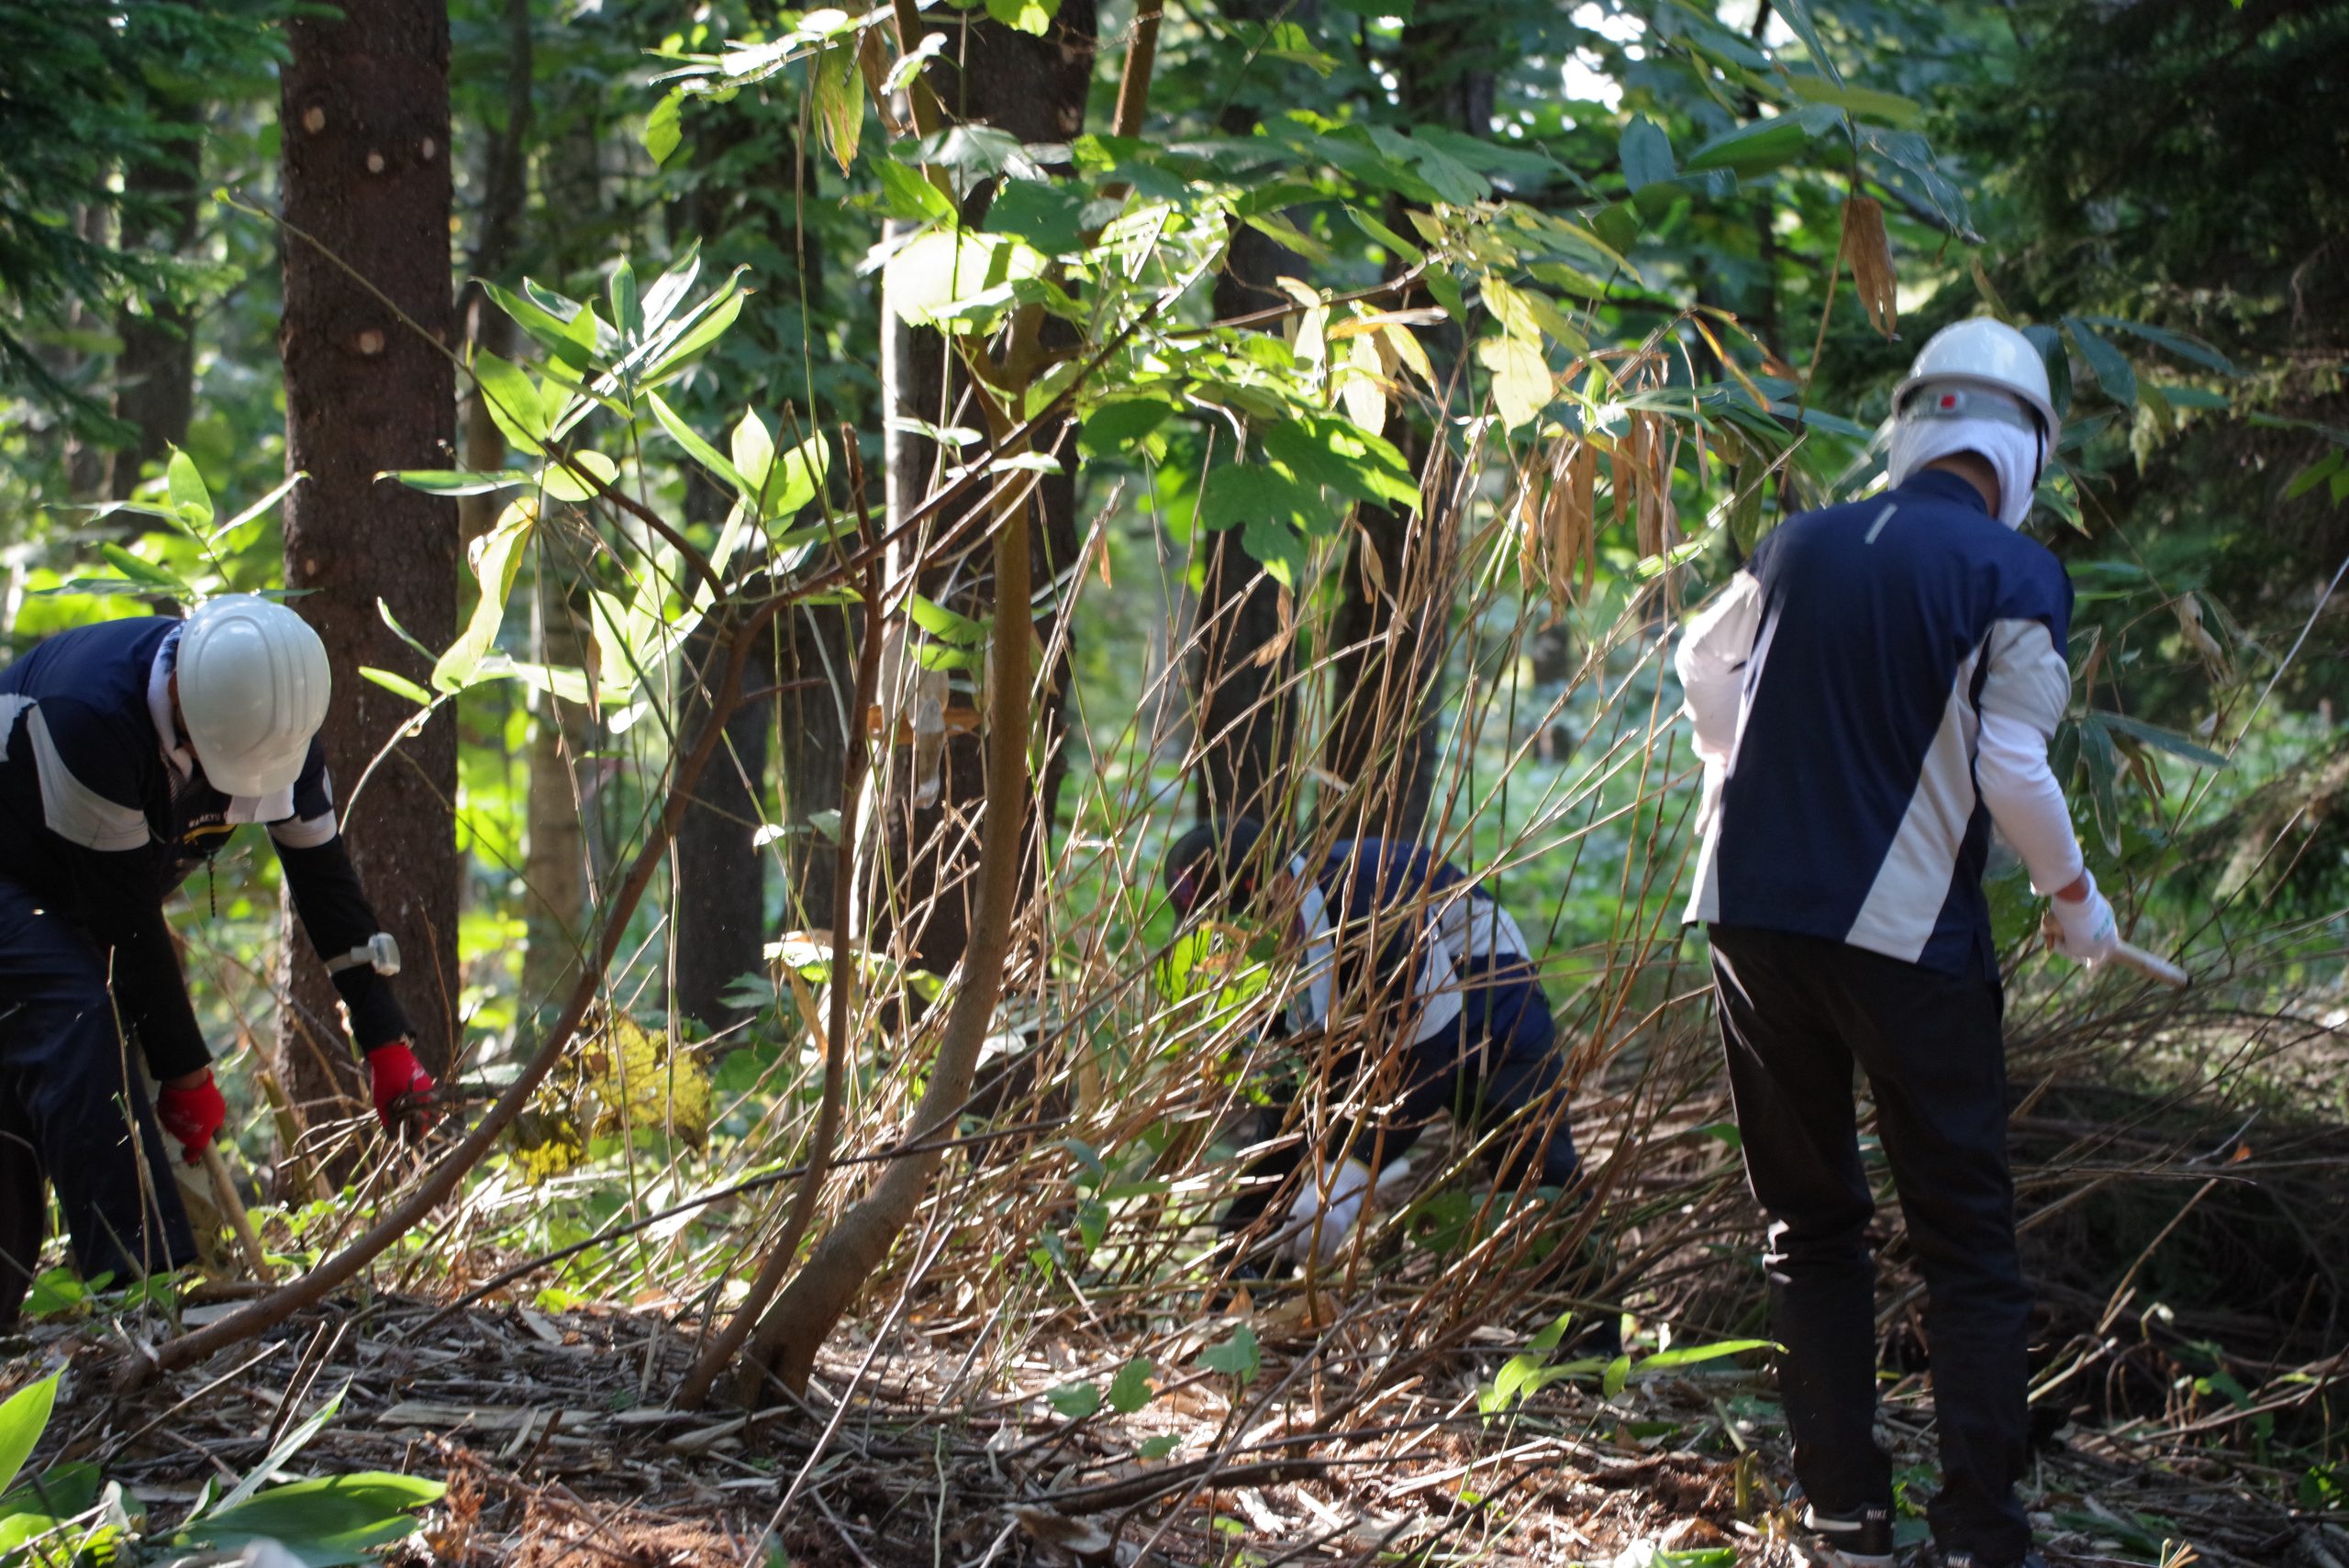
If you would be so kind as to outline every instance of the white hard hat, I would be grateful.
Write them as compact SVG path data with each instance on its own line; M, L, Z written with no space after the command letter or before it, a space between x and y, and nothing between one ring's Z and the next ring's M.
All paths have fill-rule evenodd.
M2047 369L2036 347L2021 331L1991 317L1976 317L1946 327L1930 339L1919 354L1907 379L1894 391L1893 403L1896 417L1909 410L1911 394L1921 385L1955 384L2003 393L2020 400L2042 420L2041 431L2052 450L2061 423L2052 402ZM1958 415L1954 406L1943 417ZM1979 415L1979 407L1965 412Z
M209 599L194 612L182 634L176 666L180 706L193 751L208 782L227 795L271 795L294 784L327 712L330 690L329 665L319 637L299 616L281 604L250 595L228 595Z

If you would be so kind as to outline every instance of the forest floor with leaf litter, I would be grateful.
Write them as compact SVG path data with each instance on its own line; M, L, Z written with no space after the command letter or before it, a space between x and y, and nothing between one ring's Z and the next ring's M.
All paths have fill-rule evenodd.
M1508 1415L1478 1414L1496 1370L1524 1347L1548 1308L1529 1303L1523 1330L1488 1325L1365 1400L1366 1381L1411 1353L1381 1331L1392 1311L1362 1303L1317 1333L1298 1325L1300 1302L1254 1304L1157 1336L1152 1360L1167 1369L1139 1410L1068 1418L1052 1397L1076 1375L1121 1365L1133 1340L1071 1321L1034 1337L994 1396L941 1408L939 1396L975 1349L971 1330L843 1337L798 1408L678 1413L658 1403L689 1360L692 1340L659 1315L488 1305L447 1317L429 1299L339 1300L176 1379L118 1398L107 1373L120 1336L83 1327L42 1328L0 1375L10 1386L71 1357L44 1455L96 1460L162 1516L190 1505L205 1478L243 1474L294 1425L347 1385L337 1418L286 1467L289 1474L387 1469L444 1478L451 1489L393 1561L579 1565L758 1562L771 1529L794 1564L1233 1563L1434 1562L1689 1568L1806 1562L1785 1534L1786 1447L1766 1374L1718 1363L1632 1380L1611 1400L1579 1381L1552 1384ZM2277 1506L2273 1473L2185 1433L2138 1423L2049 1434L2027 1487L2036 1523L2054 1563L2185 1562L2188 1543L2208 1562L2333 1567L2349 1559L2349 1533ZM1888 1385L1883 1424L1904 1478L1926 1475L1932 1444L1922 1378ZM1259 1336L1259 1371L1250 1383L1186 1363L1247 1322Z

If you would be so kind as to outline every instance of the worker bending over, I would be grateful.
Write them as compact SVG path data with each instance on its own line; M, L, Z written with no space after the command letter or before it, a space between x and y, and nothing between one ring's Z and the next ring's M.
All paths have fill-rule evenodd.
M1262 1113L1258 1143L1289 1134L1247 1164L1242 1191L1220 1220L1241 1276L1259 1274L1264 1251L1329 1262L1344 1250L1378 1180L1391 1184L1409 1171L1405 1156L1429 1120L1447 1111L1461 1127L1491 1133L1501 1191L1534 1183L1560 1190L1573 1184L1579 1165L1565 1112L1564 1062L1547 999L1517 923L1463 873L1420 847L1368 838L1341 841L1317 861L1278 850L1252 817L1193 828L1172 846L1164 865L1170 897L1181 917L1224 916L1275 926L1285 956L1297 963L1294 1001L1264 1022L1267 1034L1297 1041L1302 1075L1320 1077L1334 1102L1366 1109L1361 1121L1342 1113L1317 1143L1289 1126L1300 1084L1275 1090ZM1266 1210L1286 1193L1286 1218L1270 1235L1252 1236Z
M1856 1141L1853 1065L1868 1076L1882 1144L1923 1277L1943 1485L1928 1515L1948 1568L2013 1568L2039 1562L2015 1488L2027 1462L2026 1349L2031 1296L2019 1264L2009 1162L2000 981L1981 877L1994 825L2018 852L2061 927L2060 951L2086 964L2112 955L2115 917L2086 869L2046 750L2070 696L2065 645L2073 593L2056 558L2020 532L2059 431L2042 358L2022 333L1979 318L1937 333L1896 393L1887 493L1790 518L1764 539L1728 588L1687 629L1675 660L1706 773L1703 840L1688 919L1709 929L1721 1032L1749 1182L1769 1221L1767 1265L1783 1396L1809 1526L1829 1548L1857 1562L1890 1561L1894 1494L1890 1462L1876 1439L1871 1193Z
M434 1088L409 1045L410 1026L384 975L397 968L396 951L370 908L340 834L317 732L328 706L329 666L317 635L289 608L241 595L211 599L187 618L118 619L55 634L0 672L0 1329L14 1324L37 1267L45 1228L44 1179L55 1184L79 1273L118 1285L193 1261L195 1249L175 1184L165 1175L165 1132L189 1163L199 1160L227 1115L162 912L162 902L244 822L266 823L303 925L332 976L367 1059L375 1109L388 1129ZM130 1043L161 1085L151 1108Z

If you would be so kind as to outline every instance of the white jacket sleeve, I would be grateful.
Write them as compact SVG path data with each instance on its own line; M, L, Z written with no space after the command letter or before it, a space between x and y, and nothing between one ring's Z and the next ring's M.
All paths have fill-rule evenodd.
M1693 721L1696 751L1710 771L1725 768L1734 746L1742 695L1743 668L1753 650L1759 627L1762 605L1761 583L1752 573L1741 571L1713 603L1689 623L1675 651L1675 665L1684 691L1684 709Z
M2044 625L2033 619L1996 622L1988 639L1979 708L1981 722L1976 768L1977 789L1999 830L2028 868L2034 892L2045 896L2073 883L2085 866L2061 789L2049 766L2047 748L2070 700L2070 675Z

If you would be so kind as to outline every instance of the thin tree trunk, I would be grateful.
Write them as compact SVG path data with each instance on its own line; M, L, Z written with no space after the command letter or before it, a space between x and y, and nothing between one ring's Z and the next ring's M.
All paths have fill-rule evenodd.
M701 779L680 825L674 862L675 895L671 906L673 971L677 1009L714 1029L733 1022L739 1012L721 999L740 977L763 972L764 935L764 859L756 840L774 717L767 701L747 703L727 720L725 741ZM707 626L687 639L681 682L688 728L697 728L707 715L712 661L718 645ZM697 478L689 482L686 510L688 522L721 523L726 498L713 484ZM771 628L767 652L753 666L763 678L775 669Z
M138 428L137 445L107 454L106 495L115 500L131 496L147 465L165 462L171 446L184 444L192 414L195 357L189 312L169 295L147 299L144 312L118 311L116 325L122 346L116 361L115 416ZM166 97L158 102L159 119L187 133L186 139L174 139L157 157L135 162L124 170L124 250L150 249L173 256L184 251L195 237L200 181L200 143L195 137L203 117L200 102Z
M592 866L589 833L595 799L592 783L581 775L580 761L593 747L596 720L591 708L537 692L526 757L528 789L524 853L526 936L519 986L525 1006L537 1006L555 995L578 960L585 932ZM584 668L588 631L561 589L585 563L554 559L557 547L542 532L533 551L532 642L535 658L553 667Z
M298 231L284 241L284 355L289 469L310 475L287 501L284 550L287 585L308 592L294 603L321 633L335 672L335 698L324 734L333 780L346 792L417 713L412 704L357 674L371 664L423 680L424 664L386 625L378 603L427 646L442 646L455 635L459 546L455 506L375 477L389 469L445 467L454 437L455 376L445 351L452 332L448 15L443 0L375 0L335 17L304 17L287 24L292 53L281 75L284 214ZM376 910L405 954L401 993L417 1029L417 1052L436 1073L451 1063L459 976L455 725L445 713L397 743L359 801L341 801L351 853ZM357 1064L338 1029L336 995L301 940L289 906L285 967L290 1001L281 1016L282 1076L298 1103L346 1096L358 1082Z
M930 70L930 84L950 117L1007 130L1027 143L1066 143L1081 133L1097 42L1097 8L1092 0L1064 0L1048 35L1041 39L982 18L947 24L948 44ZM887 807L892 838L887 861L896 893L880 915L910 963L941 975L962 961L971 934L974 839L968 822L986 786L983 749L974 732L950 730L936 801L915 806L908 768L899 767L896 790ZM892 419L974 426L958 374L950 375L942 337L885 318L884 403ZM1073 427L1064 423L1037 433L1035 448L1059 459L1063 472L1044 475L1035 489L1028 577L1041 587L1070 570L1078 553ZM1065 641L1045 684L1041 707L1046 762L1025 840L1030 866L1052 819L1064 763L1060 751L1074 645ZM892 521L928 495L941 467L937 445L917 432L896 428L889 435L888 484ZM918 586L934 600L1020 614L994 592L989 570L976 559L929 566ZM1049 648L1054 641L1057 614L1036 619L1034 633ZM966 216L976 221L992 192L982 188ZM967 709L971 697L961 692L953 703ZM897 917L914 914L911 926L898 927Z
M808 817L840 806L842 700L829 688L782 693L779 706L761 701L729 723L729 748L718 755L681 828L676 858L678 897L673 913L679 1006L714 1028L740 1016L721 999L740 975L762 970L766 925L764 867L768 852L756 842L771 752L783 776L781 820L794 829L782 847L792 925L830 925L833 847L808 827ZM721 384L736 388L801 352L802 306L821 297L820 255L807 246L796 215L814 175L788 124L748 97L693 105L685 130L700 176L667 216L674 246L699 239L715 266L753 258L760 290L718 354ZM778 619L760 678L784 685L803 679L847 679L855 655L837 610L787 611ZM776 417L790 397L778 387L758 399L785 445L814 435L805 409ZM722 521L724 491L698 479L688 488L688 507L708 509L696 520ZM689 651L688 665L699 669L703 654ZM761 155L746 162L740 152L753 146Z
M1295 704L1285 695L1297 662L1294 640L1270 660L1263 656L1281 632L1280 585L1243 547L1241 528L1209 532L1202 544L1206 557L1190 663L1198 733L1195 783L1196 814L1201 821L1241 814L1285 825L1290 810L1287 765L1296 725ZM1276 279L1307 272L1302 259L1256 229L1241 226L1233 235L1224 271L1215 280L1211 305L1217 318L1232 318L1281 302ZM1222 120L1227 135L1246 135L1253 124L1253 113L1236 109Z
M1433 788L1455 551L1451 508L1430 504L1417 516L1397 508L1362 507L1349 549L1341 604L1331 624L1334 722L1324 746L1324 768L1341 784L1341 794L1324 808L1353 832L1408 839L1423 833ZM1477 0L1427 0L1405 28L1398 61L1405 106L1417 120L1451 126L1472 135L1488 135L1495 101L1494 76L1476 63L1492 60L1497 44L1488 35L1505 23ZM1426 470L1432 436L1398 407L1390 413L1385 433L1418 473Z

